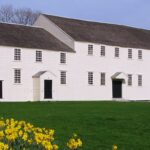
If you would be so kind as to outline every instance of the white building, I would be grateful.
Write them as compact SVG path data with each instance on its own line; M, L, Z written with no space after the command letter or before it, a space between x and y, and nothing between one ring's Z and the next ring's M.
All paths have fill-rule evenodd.
M0 26L0 77L0 97L1 101L43 101L52 100L50 101L61 100L113 100L117 99L122 100L150 100L150 73L149 69L150 63L150 31L125 26L108 24L85 21L78 20L46 15L40 15L33 27L1 23Z

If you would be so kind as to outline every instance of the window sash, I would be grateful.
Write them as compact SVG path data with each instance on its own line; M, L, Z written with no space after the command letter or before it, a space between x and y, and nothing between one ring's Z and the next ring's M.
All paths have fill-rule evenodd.
M60 83L62 84L66 84L66 71L61 71L60 74Z
M93 72L88 72L88 83L89 85L93 85Z
M93 55L93 45L88 45L88 55Z
M15 69L14 72L14 83L21 83L21 70L19 69Z
M132 49L128 49L128 58L131 59L132 59Z
M115 48L115 57L119 57L119 48Z
M36 51L36 62L41 62L42 60L42 51Z
M60 53L60 62L61 64L65 64L66 62L66 53Z
M132 86L132 75L130 74L128 74L128 85L131 86Z
M142 86L142 75L138 75L138 86Z
M101 46L101 56L105 56L105 46Z
M106 83L105 79L106 81L105 77L106 79L106 74L105 73L101 73L101 82L100 80L101 85L105 85L105 81Z
M21 50L19 49L14 49L14 60L21 60Z
M142 59L142 50L138 50L138 59Z

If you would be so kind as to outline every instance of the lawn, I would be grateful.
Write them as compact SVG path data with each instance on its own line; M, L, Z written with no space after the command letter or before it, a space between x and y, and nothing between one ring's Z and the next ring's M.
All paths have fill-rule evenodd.
M72 133L78 133L82 138L84 142L83 150L111 150L111 146L114 144L118 144L119 150L150 150L150 103L142 102L137 103L131 102L130 103L118 102L47 102L39 103L41 102L34 103L27 103L0 103L0 117L8 118L12 117L16 119L28 121L32 123L36 126L43 127L52 128L56 130L56 141L61 141L60 146L60 150L64 150L64 144Z

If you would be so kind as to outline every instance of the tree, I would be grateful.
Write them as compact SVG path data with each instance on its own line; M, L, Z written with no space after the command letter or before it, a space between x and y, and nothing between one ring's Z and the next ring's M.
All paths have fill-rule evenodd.
M35 21L39 15L41 13L38 11L33 11L32 9L28 8L23 8L15 9L10 5L3 5L5 6L1 6L0 9L0 22L13 23L21 24L26 25L32 25Z

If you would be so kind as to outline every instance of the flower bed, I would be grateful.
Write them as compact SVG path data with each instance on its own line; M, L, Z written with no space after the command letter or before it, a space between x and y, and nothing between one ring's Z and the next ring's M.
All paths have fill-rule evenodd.
M12 119L8 119L4 120L5 119L0 119L0 150L32 150L30 149L37 150L58 150L59 148L59 146L55 142L54 135L55 131L52 129L41 128L35 127L31 124L24 121L20 121ZM82 147L82 142L75 133L72 138L70 138L66 145L68 149L73 150L77 150L78 148Z

